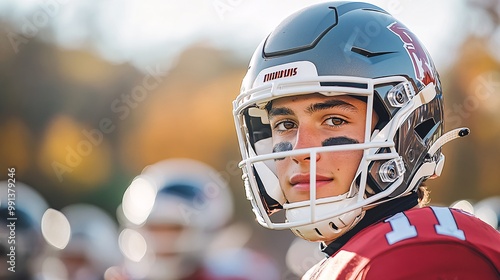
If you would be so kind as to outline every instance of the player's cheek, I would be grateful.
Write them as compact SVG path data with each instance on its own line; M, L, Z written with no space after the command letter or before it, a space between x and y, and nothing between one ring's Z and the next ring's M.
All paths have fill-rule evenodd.
M281 184L282 180L284 182L286 182L286 175L288 172L290 167L291 161L290 157L287 157L279 160L275 160L274 163L276 168L276 172L278 177L280 181Z
M336 176L342 183L342 185L350 185L355 175L359 165L363 156L363 151L359 150L353 150L355 151L350 151L336 152L331 161L332 163L333 171Z

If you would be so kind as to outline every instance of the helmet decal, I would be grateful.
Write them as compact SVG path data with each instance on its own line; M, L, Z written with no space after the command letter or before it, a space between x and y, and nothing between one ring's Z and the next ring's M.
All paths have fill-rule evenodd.
M289 77L297 75L297 67L293 67L295 68L290 68L283 70L278 71L266 74L265 74L263 82L265 82L277 79L284 77Z
M254 87L276 81L277 80L281 81L282 80L294 78L300 78L317 77L318 73L315 65L308 61L298 61L294 62L275 66L264 69L259 73L254 82Z
M402 24L398 22L395 22L386 27L395 34L402 40L404 44L403 44L412 62L415 73L417 79L425 85L427 85L432 82L436 84L434 71L433 69L434 67L425 49L416 37L407 27Z

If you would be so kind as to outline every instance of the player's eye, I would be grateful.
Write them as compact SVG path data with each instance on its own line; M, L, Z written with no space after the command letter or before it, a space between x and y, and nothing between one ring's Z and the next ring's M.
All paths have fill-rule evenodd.
M330 126L337 127L342 125L346 123L347 123L344 119L337 117L330 117L325 120L324 123Z
M291 121L287 120L282 120L284 121L277 122L274 126L274 130L278 131L279 132L283 132L288 130L293 129L297 127L295 123Z

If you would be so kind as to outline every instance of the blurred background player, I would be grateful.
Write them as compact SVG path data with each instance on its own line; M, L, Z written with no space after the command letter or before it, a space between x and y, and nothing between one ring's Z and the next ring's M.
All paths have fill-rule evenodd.
M217 172L207 165L198 161L187 159L168 159L146 167L140 176L136 177L125 193L122 207L126 217L140 226L137 230L145 239L147 247L143 257L137 262L130 261L128 265L132 278L155 279L202 279L204 273L202 265L205 249L219 229L227 224L232 216L233 208L231 194L226 183L217 177ZM144 211L144 221L140 218L135 220L131 216ZM128 201L137 201L139 193L143 194L143 201L136 203ZM147 198L148 193L154 195Z
M128 226L122 231L120 245L128 259L126 266L131 278L138 279L248 279L260 271L250 271L253 263L265 264L263 271L269 271L270 278L263 277L259 279L276 279L277 271L271 262L263 261L266 257L250 250L241 248L249 238L247 231L236 226L229 226L233 213L233 202L231 192L226 182L222 180L216 170L202 162L190 159L178 158L164 160L146 167L140 176L135 178L125 193L121 208ZM144 250L131 248L142 242L146 243ZM229 234L232 230L242 234ZM129 240L140 240L133 243ZM228 265L233 268L228 270Z
M9 191L8 181L0 181L0 279L10 280L16 279L23 280L40 279L38 275L40 268L40 262L46 248L46 244L43 239L41 232L41 222L44 212L48 209L48 205L44 198L36 191L32 187L20 182L15 182L15 187L9 188L15 192ZM11 251L11 246L15 246L15 272L9 271L8 268L12 267L9 262ZM8 200L9 194L15 194L14 204L10 204L15 207L14 216L10 215ZM12 231L8 226L12 217L18 218L15 221L15 226Z
M66 246L62 250L53 251L53 254L60 263L59 271L53 271L57 268L51 267L51 271L46 272L58 277L58 279L77 280L99 280L104 279L104 274L109 267L116 266L122 264L122 255L118 246L118 229L114 220L106 213L101 209L93 205L83 204L75 204L64 207L61 211L68 221L70 226L70 237Z

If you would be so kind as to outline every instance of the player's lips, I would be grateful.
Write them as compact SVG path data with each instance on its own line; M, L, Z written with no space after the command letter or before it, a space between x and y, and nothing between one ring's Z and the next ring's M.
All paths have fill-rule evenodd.
M289 181L293 188L293 189L298 190L308 191L310 188L310 174L306 173L308 174L296 174L291 176ZM320 175L316 175L316 187L319 187L329 183L333 181L333 179L332 178Z

